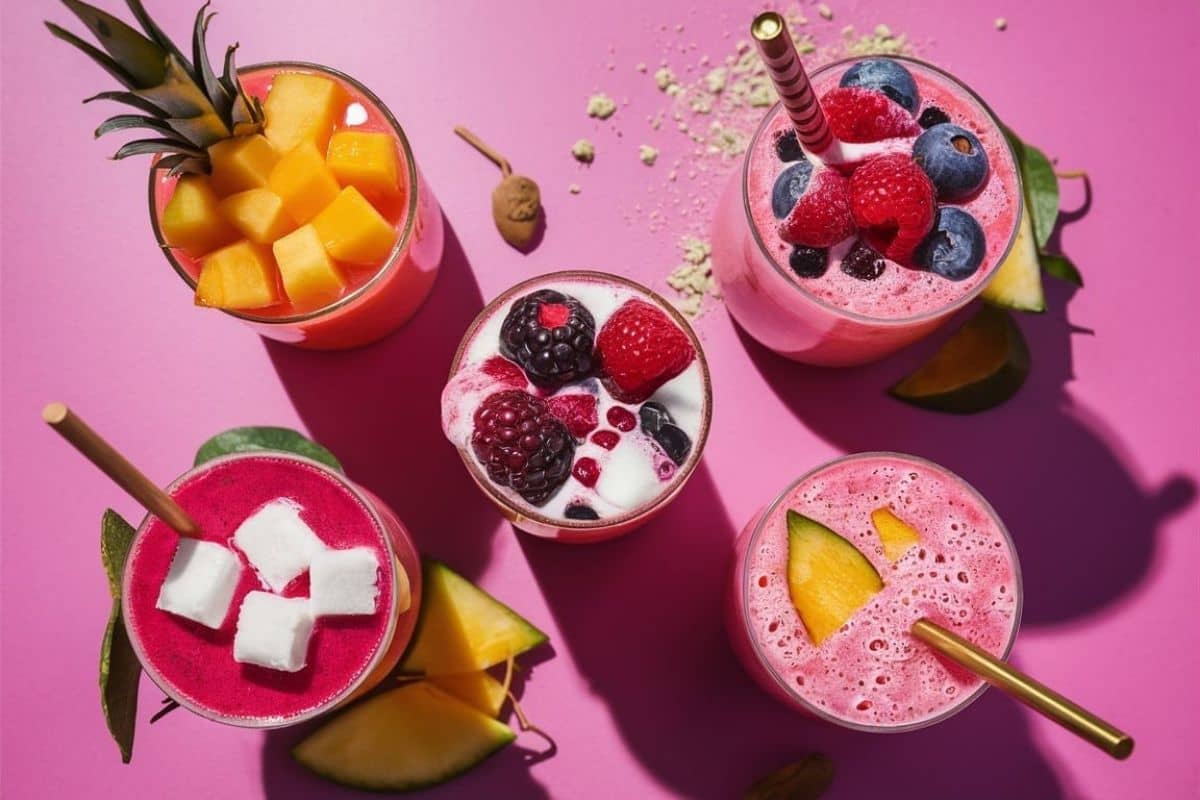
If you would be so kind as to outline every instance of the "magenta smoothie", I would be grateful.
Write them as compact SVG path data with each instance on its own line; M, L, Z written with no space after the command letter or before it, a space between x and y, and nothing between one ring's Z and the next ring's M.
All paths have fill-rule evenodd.
M155 607L181 537L156 518L148 517L138 532L125 569L124 614L131 641L147 672L169 696L201 715L227 723L253 727L273 727L296 722L334 706L376 682L395 663L413 630L419 593L419 561L406 532L391 512L326 468L304 459L278 453L220 458L186 474L168 489L171 495L199 525L204 540L232 549L243 564L227 613L215 629ZM323 616L315 618L304 668L292 673L234 660L234 639L241 606L248 593L271 590L231 542L237 528L260 508L283 499L298 505L303 520L330 549L365 548L374 553L378 564L376 612L352 616ZM309 595L309 574L305 572L277 592L284 598L303 598Z
M971 91L938 69L907 59L882 59L910 75L916 90L909 110L879 92L879 108L895 118L876 133L859 134L839 148L840 163L830 165L792 145L790 121L777 104L769 111L746 154L743 169L731 179L719 206L712 234L715 270L731 312L746 330L770 348L799 361L831 365L859 364L881 357L925 335L981 291L1007 253L1016 232L1021 210L1021 191L1014 158L995 117ZM855 221L815 248L796 243L797 234L790 235L776 185L783 173L804 160L813 168L804 190L815 204L828 203L817 190L829 170L831 183L845 179L853 197L856 172L885 155L911 162L912 155L926 156L935 143L950 147L952 139L968 150L978 146L983 175L964 192L961 186L948 188L935 168L923 168L936 179L934 223L916 253L895 258L885 241L892 231L864 227L857 209L851 216ZM961 221L968 214L983 235L969 264L931 267L937 237L956 238L972 223L952 228L939 217ZM819 98L835 91L875 94L866 88L838 88L845 75L863 60L837 62L813 73L811 82ZM940 144L933 141L951 125L968 132L976 141L947 135ZM809 242L804 226L793 226ZM840 111L844 118L856 112Z
M795 707L838 724L870 731L901 731L933 724L966 706L985 686L979 678L943 659L908 633L912 623L924 616L1002 658L1008 653L1019 623L1021 600L1020 572L1008 534L988 503L961 479L923 459L898 454L876 453L851 456L826 465L802 478L748 525L737 541L737 559L727 605L727 624L736 651L751 674L768 690ZM877 569L884 587L818 647L811 640L789 592L787 513L790 509L818 521L853 544ZM918 532L920 538L894 562L888 561L871 513L885 507Z

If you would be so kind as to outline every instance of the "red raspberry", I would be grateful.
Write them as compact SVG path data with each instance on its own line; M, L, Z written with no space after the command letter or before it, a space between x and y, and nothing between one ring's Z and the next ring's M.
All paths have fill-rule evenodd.
M582 484L590 488L595 486L598 480L600 473L600 469L596 461L592 458L588 457L578 459L573 469L573 476Z
M595 430L599 423L596 397L589 394L571 394L552 396L546 402L552 414L565 424L567 428L576 439L584 439L591 431Z
M595 343L603 383L613 397L624 403L639 403L651 396L660 386L683 372L695 357L695 351L687 335L660 309L642 300L633 299L628 301L614 312L601 330Z
M620 436L617 432L609 430L602 430L592 434L591 441L599 446L609 450L614 449L620 440Z
M481 367L481 371L494 379L498 382L516 388L524 388L528 382L524 372L520 366L509 360L500 356L495 356L486 360Z
M855 222L864 231L871 244L888 258L901 263L910 262L913 251L931 229L937 212L934 186L926 174L907 154L889 154L872 159L856 170L849 181L851 206Z
M892 138L918 136L922 130L908 111L881 92L860 87L838 87L825 94L820 102L834 135L843 142L854 143L874 142Z
M814 174L809 185L780 226L780 235L786 242L817 248L826 248L853 235L855 231L855 223L851 212L848 180L836 171L827 169Z
M509 389L492 394L481 403L475 414L471 444L474 454L483 465L491 482L513 489L533 505L543 505L567 480L573 462L575 443L565 425L554 416L544 401L523 391Z
M637 425L637 419L632 412L620 406L613 406L608 411L606 415L608 423L620 431L627 432L633 430Z

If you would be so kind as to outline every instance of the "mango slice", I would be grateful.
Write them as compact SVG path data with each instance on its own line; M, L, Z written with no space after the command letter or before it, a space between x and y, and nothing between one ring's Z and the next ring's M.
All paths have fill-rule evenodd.
M320 212L312 221L326 249L335 260L363 266L378 266L390 253L396 238L396 230L357 189L351 186L343 189L336 199Z
M197 258L238 239L238 231L226 221L219 208L219 200L207 177L202 175L184 175L178 182L170 199L163 210L161 221L161 231L166 244L180 249L190 257Z
M288 298L296 305L319 305L338 296L347 284L338 267L330 258L312 225L308 224L274 242L272 249Z
M323 76L301 73L282 73L275 76L264 106L265 123L264 134L281 154L285 154L294 147L305 142L313 144L320 153L324 154L333 127L344 111L346 100L343 90L337 82Z
M304 142L285 154L272 169L268 179L268 187L281 198L285 208L298 226L307 223L338 196L340 187L325 163L324 158L312 143Z
M1017 237L1011 249L981 294L983 300L997 307L1029 312L1044 312L1045 302L1041 271L1030 215L1023 207Z
M214 191L223 196L265 186L269 175L279 158L278 152L262 134L227 138L207 147L211 165L211 183Z
M399 170L395 143L392 135L376 132L339 131L330 138L326 158L327 164L341 185L355 187L368 196L393 194L398 190Z
M788 563L788 580L791 599L813 644L819 646L835 633L884 586L879 574L862 553L850 542L820 523L790 509L787 513L789 550Z
M871 516L872 524L881 540L886 558L891 562L896 562L907 552L910 547L920 541L920 536L917 530L898 517L888 507L881 507L872 512Z

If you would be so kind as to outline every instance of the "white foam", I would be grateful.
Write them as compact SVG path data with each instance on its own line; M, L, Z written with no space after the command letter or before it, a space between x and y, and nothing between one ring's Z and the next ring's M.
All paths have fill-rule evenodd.
M283 498L266 504L241 523L233 537L233 542L245 555L263 582L274 591L280 592L294 579L306 571L314 555L325 548L318 535L301 519L301 507L291 499Z
M598 495L615 506L625 510L632 510L652 500L660 492L661 484L656 471L653 454L643 447L633 437L624 437L613 451L603 466L595 488Z
M181 538L178 544L156 602L156 608L194 621L213 629L222 627L238 583L242 567L235 553L220 544L188 538Z

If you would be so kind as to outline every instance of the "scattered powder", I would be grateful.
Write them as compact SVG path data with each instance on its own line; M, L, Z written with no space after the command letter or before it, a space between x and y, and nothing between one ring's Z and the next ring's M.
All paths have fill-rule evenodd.
M693 236L686 236L681 239L682 262L671 273L665 282L680 294L678 305L681 311L691 317L699 316L703 309L704 299L709 296L718 297L718 289L712 274L711 247L708 242Z
M818 13L824 20L832 20L833 16L833 11L826 3L822 3L817 6Z
M595 147L593 143L587 139L580 139L571 147L571 153L576 160L582 163L592 163L595 156Z
M995 19L994 25L997 31L1002 31L1006 30L1008 24L1006 19L1002 17Z
M578 195L581 191L581 187L575 183L571 183L568 187L568 192L573 195Z
M601 119L607 119L615 113L616 109L616 104L609 96L603 93L598 93L589 97L586 110L589 117L593 117Z
M643 144L639 146L639 158L646 166L653 166L657 159L659 154L659 150L651 146Z
M635 69L639 72L643 73L647 72L647 65L643 62L636 64Z

